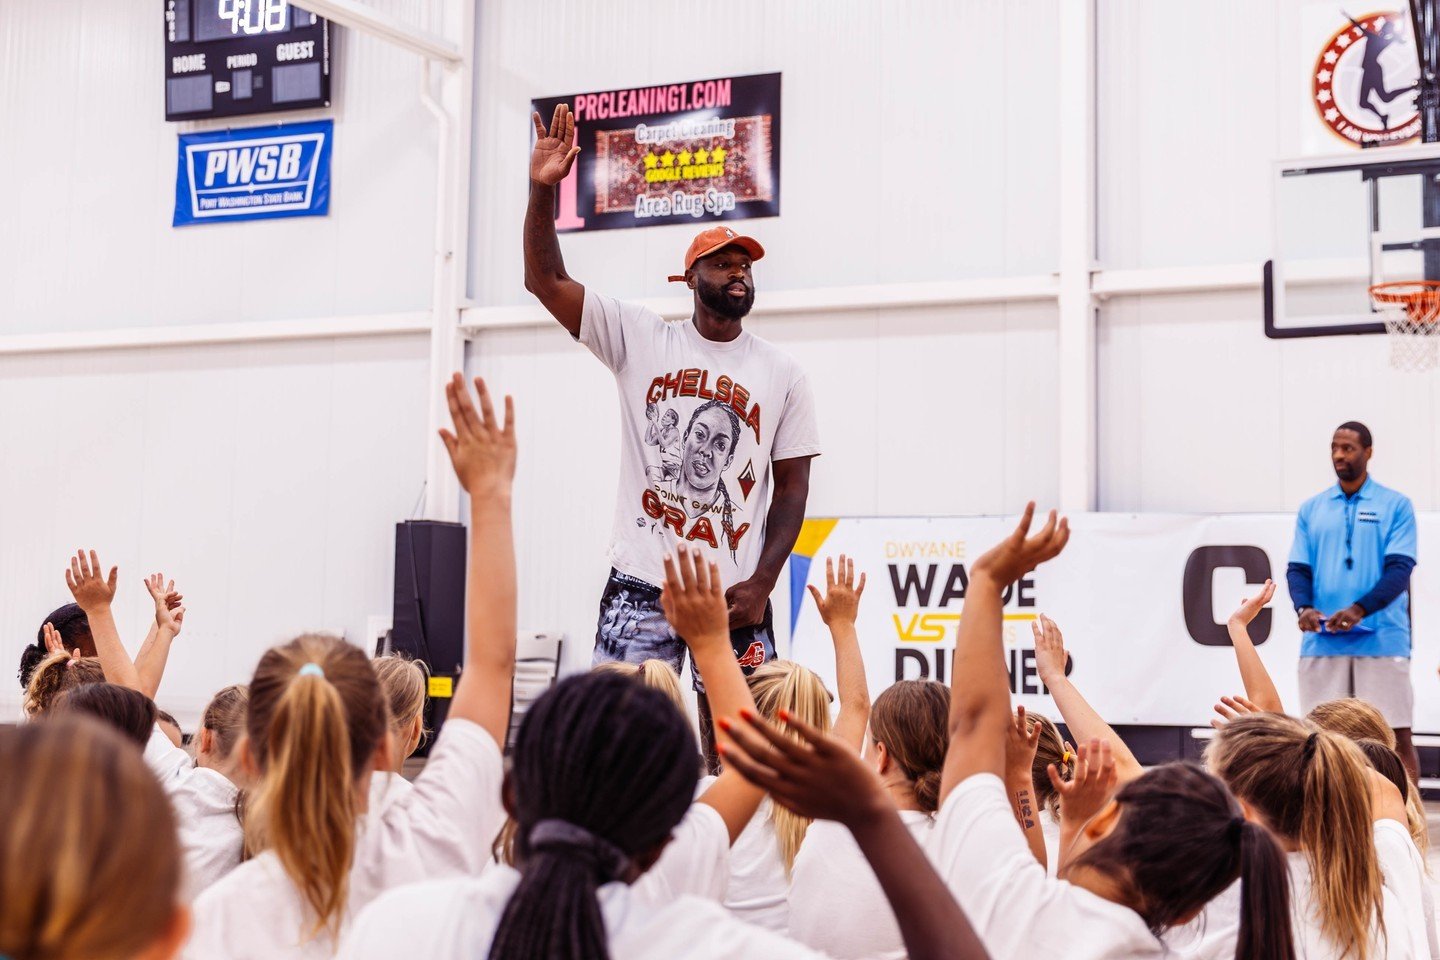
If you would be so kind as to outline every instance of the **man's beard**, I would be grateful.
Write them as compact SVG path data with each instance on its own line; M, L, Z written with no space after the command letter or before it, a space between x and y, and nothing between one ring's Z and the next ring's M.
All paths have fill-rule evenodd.
M714 313L731 320L740 320L750 313L754 300L754 288L747 286L746 296L738 302L725 291L729 284L718 287L700 283L698 287L699 298L704 305Z

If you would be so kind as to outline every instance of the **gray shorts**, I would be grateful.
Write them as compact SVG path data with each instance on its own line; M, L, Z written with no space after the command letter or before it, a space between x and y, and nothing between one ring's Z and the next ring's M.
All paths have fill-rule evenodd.
M1305 714L1320 703L1341 698L1355 697L1366 701L1378 709L1392 729L1404 729L1412 727L1413 711L1413 690L1410 677L1411 659L1400 657L1325 656L1327 657L1300 657L1298 674L1302 709Z

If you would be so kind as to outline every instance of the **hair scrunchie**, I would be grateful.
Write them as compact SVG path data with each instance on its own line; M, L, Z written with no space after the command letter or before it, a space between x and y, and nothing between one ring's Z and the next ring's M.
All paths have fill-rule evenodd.
M561 851L574 855L588 863L603 883L621 879L628 873L632 863L631 858L613 844L583 828L567 821L555 819L538 821L529 832L529 845L532 850Z

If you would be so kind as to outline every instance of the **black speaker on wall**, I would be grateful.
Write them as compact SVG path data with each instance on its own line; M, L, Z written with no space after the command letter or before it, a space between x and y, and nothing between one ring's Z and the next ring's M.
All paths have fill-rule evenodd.
M425 709L425 724L431 735L424 739L416 755L426 756L448 713L451 692L463 666L464 644L464 611L467 529L460 523L412 520L396 524L395 584L391 649L426 663L432 678Z

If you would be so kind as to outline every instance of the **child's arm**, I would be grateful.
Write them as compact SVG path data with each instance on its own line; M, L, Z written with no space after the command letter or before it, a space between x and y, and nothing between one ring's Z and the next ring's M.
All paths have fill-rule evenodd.
M1265 666L1248 632L1248 625L1270 601L1276 590L1275 581L1267 579L1261 592L1255 596L1244 600L1228 620L1227 626L1247 698L1261 711L1283 713L1284 709L1277 689Z
M676 557L665 556L666 581L661 594L661 604L672 630L685 641L705 687L715 717L724 717L755 710L754 702L731 645L727 606L718 567L703 560L682 545ZM697 801L715 809L726 824L732 844L754 816L765 793L727 767Z
M838 576L835 562L826 560L826 592L823 597L814 585L808 587L823 620L831 633L836 659L836 680L839 708L833 730L834 735L858 751L862 747L870 712L870 701L864 663L855 626L860 601L867 578L863 572L856 583L853 559L841 554L838 563Z
M1110 726L1097 713L1065 674L1066 656L1061 631L1052 619L1042 615L1031 624L1036 646L1037 671L1042 682L1049 690L1074 740L1078 743L1089 740L1103 740L1113 745L1115 764L1122 783L1141 776L1143 768L1133 754Z
M87 558L85 551L81 550L70 561L70 567L66 572L66 582L76 602L86 615L105 679L109 682L143 692L138 671L120 639L111 608L118 582L118 568L112 566L107 577L103 573L95 551L91 550Z
M140 678L142 692L154 699L162 681L172 641L181 632L185 610L181 604L183 597L174 591L174 580L166 584L162 574L157 573L143 581L155 604L155 618L135 659L135 666Z
M516 460L513 401L507 395L503 425L496 417L484 380L477 377L474 382L481 406L478 413L461 375L457 372L445 388L454 431L439 430L460 483L470 497L470 540L466 595L466 644L464 673L456 688L448 717L479 723L502 747L508 735L516 642L516 571L511 512L511 497Z
M1003 778L1005 771L1005 743L1011 718L1008 671L1003 646L1002 591L1021 576L1060 553L1069 537L1068 521L1051 512L1045 525L1034 536L1026 538L1034 515L1034 503L1029 503L1014 533L974 561L955 649L952 678L964 678L964 683L953 683L949 725L951 738L943 770L940 797L941 805L958 784L974 774L987 772Z
M1034 793L1033 765L1038 746L1041 725L1027 721L1023 705L1017 709L1009 729L1006 744L1006 788L1011 800L1012 807L1032 853L1042 866L1047 865L1047 855L1039 820L1039 807Z
M1082 743L1078 746L1074 775L1068 783L1062 780L1054 764L1048 766L1047 773L1060 796L1061 829L1058 870L1064 870L1068 865L1071 846L1087 823L1109 804L1115 793L1119 782L1117 769L1108 741L1091 739L1088 744Z

